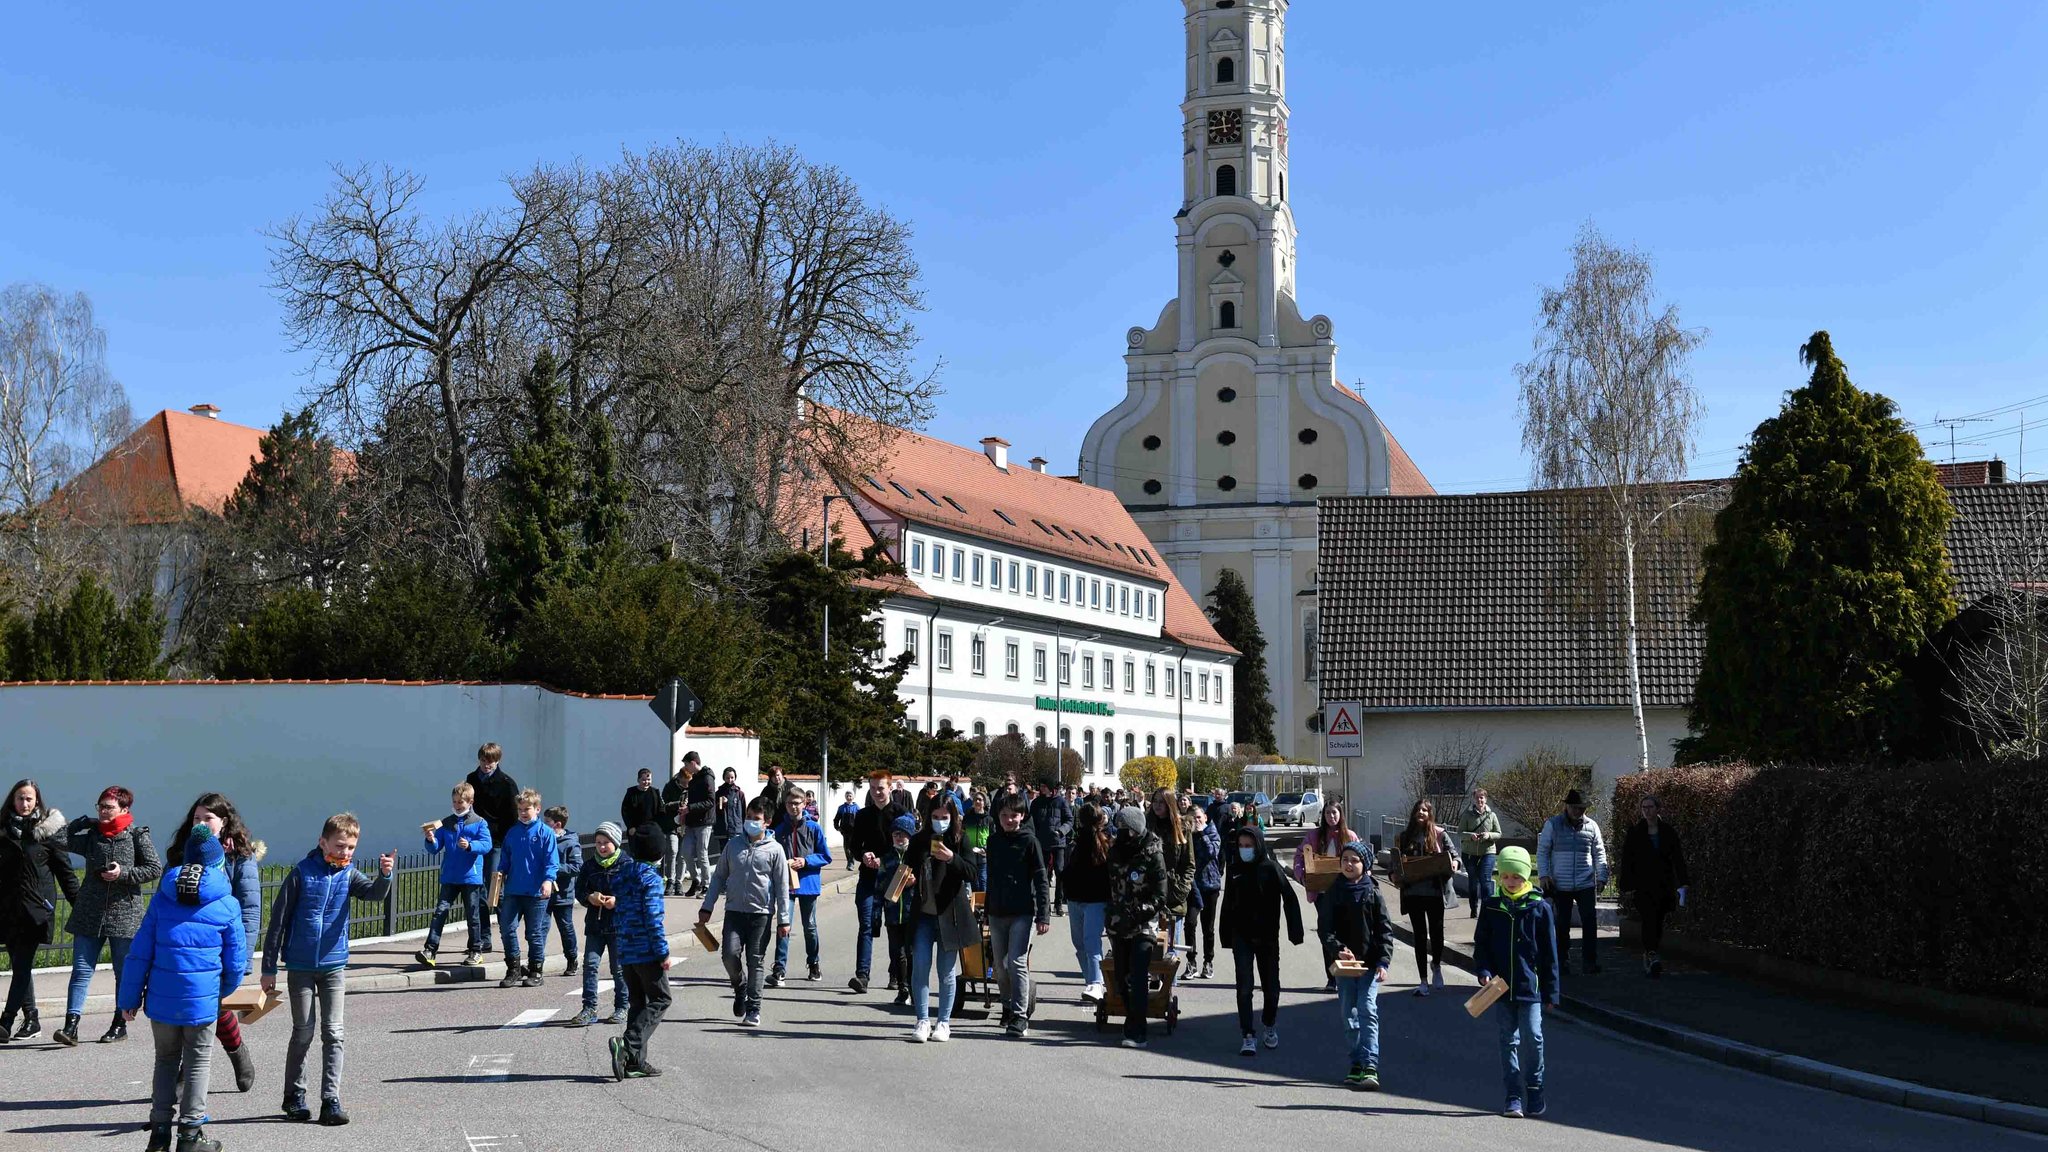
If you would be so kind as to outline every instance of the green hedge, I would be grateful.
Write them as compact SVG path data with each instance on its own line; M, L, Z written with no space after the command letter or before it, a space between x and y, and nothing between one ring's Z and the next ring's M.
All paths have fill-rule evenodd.
M1619 778L1610 811L1634 818L1640 795L1651 790L1684 840L1692 882L1688 906L1672 923L1681 932L1810 964L1902 982L2032 1004L2048 1004L2048 918L2039 908L2048 887L2048 765L1995 766L1945 763L1888 767L1764 767L1730 764L1661 769ZM1612 830L1618 856L1622 829Z

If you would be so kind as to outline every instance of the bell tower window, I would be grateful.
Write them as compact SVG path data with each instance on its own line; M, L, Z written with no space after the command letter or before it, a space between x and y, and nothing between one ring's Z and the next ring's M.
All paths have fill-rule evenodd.
M1234 329L1238 328L1236 303L1225 301L1219 305L1217 327L1221 329Z
M1215 177L1215 194L1220 197L1235 196L1237 192L1237 170L1233 165L1225 164L1218 167Z
M1236 64L1234 58L1225 55L1216 61L1215 78L1216 84L1231 84L1236 82Z

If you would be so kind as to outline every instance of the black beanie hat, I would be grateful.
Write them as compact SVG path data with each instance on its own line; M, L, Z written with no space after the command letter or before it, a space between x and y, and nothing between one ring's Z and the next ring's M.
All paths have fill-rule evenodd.
M664 855L666 847L666 837L656 824L646 823L637 827L629 834L628 849L633 856L641 862L658 865Z

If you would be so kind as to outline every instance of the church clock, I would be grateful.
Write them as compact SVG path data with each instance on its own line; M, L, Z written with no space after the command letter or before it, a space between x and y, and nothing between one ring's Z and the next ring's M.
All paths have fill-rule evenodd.
M1243 115L1240 109L1210 111L1208 114L1208 143L1212 145L1235 144L1241 143Z

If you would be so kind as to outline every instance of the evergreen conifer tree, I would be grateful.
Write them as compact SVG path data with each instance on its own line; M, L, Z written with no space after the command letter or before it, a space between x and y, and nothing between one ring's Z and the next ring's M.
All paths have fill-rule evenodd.
M1271 686L1265 664L1266 641L1258 623L1249 590L1237 572L1225 568L1209 596L1209 616L1219 634L1242 654L1233 678L1233 743L1254 744L1264 752L1277 752Z

